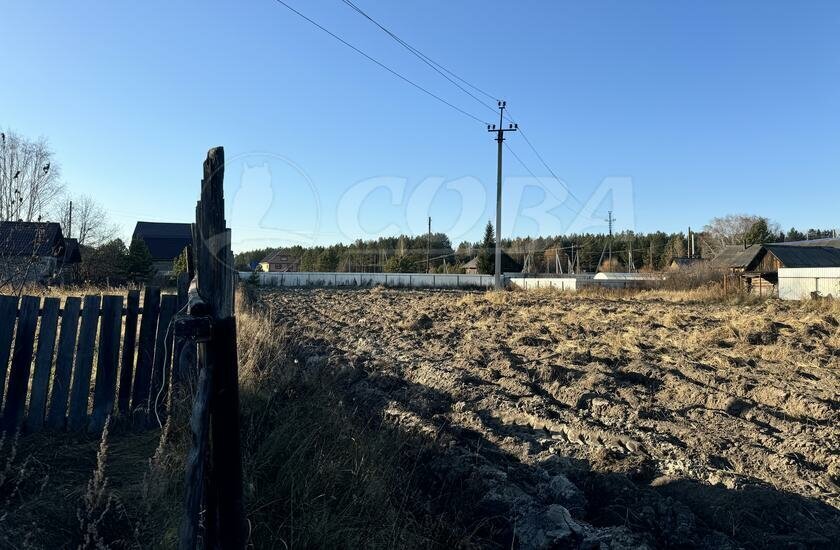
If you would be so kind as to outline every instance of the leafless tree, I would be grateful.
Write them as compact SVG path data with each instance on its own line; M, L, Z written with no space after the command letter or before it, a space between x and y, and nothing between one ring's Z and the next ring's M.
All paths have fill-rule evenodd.
M779 233L780 227L778 223L767 220L762 216L743 214L730 214L725 216L713 218L704 228L704 242L716 253L728 245L737 244L742 244L746 235L755 223L762 220L766 220L768 225L769 230L773 233Z
M75 237L82 246L97 247L114 239L119 232L119 227L109 221L107 212L104 207L91 196L82 194L73 196L64 193L56 203L56 207L53 215L61 224L65 237ZM72 222L70 205L72 201Z
M31 140L9 129L0 128L0 222L31 222L44 221L64 187L60 177L60 169L45 138ZM43 255L43 246L47 238L45 226L19 227L9 224L4 224L0 239L0 291L7 294L11 291L20 294L25 284L32 282L42 282L49 276L53 265L47 255ZM20 240L21 231L25 235L26 243Z
M44 138L32 141L8 129L0 129L0 221L38 221L46 214L53 203L63 190L59 167L47 142Z

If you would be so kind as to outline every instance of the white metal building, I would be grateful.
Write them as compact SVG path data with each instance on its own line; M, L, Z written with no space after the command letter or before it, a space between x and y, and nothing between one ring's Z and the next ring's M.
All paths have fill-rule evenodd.
M821 268L780 268L778 272L778 297L786 300L796 300L811 299L817 292L816 296L840 298L840 267L825 267Z
M528 290L531 289L551 288L563 291L575 291L584 287L595 286L592 277L578 277L570 276L564 277L560 276L556 277L525 277L511 276L508 280L511 286Z

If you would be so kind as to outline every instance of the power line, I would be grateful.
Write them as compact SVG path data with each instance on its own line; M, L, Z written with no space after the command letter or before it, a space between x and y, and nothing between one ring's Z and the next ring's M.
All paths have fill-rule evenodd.
M486 125L485 121L453 104L413 81L400 73L381 62L326 28L314 20L305 15L282 0L274 0L279 4L283 6L300 17L329 35L351 49L392 74L442 103L464 115L476 121Z
M453 72L432 59L416 48L398 36L373 18L350 0L343 0L343 2L355 11L373 23L398 43L450 82L483 106L495 113L495 109L490 104L486 103L458 83L455 79L462 82L471 88L484 95L494 101L498 101L498 99L462 78Z
M362 16L369 20L394 40L437 72L460 90L485 107L495 112L495 109L459 84L455 80L459 81L488 98L498 102L497 97L470 82L436 61L398 36L359 7L351 0L341 0L348 6ZM430 96L462 114L485 125L483 120L446 100L381 62L342 38L294 8L282 0L274 0L340 42L399 78ZM520 133L528 146L546 169L568 194L583 207L586 203L579 198L574 193L556 174L523 131L519 129ZM511 151L519 162L536 178L534 174L516 154ZM504 119L516 124L512 116L502 114Z
M578 202L581 206L585 206L585 203L574 194L571 190L556 174L551 168L540 153L537 150L533 144L528 138L526 134L520 129L520 135L522 136L526 143L543 165L560 185L568 192L570 196ZM516 121L511 117L512 122L516 123Z
M514 150L505 142L505 146L508 150L526 171L536 180L541 180L535 174ZM559 203L569 209L574 215L579 213L575 208L570 205L563 199L554 194L552 190L546 187L545 190L551 194Z

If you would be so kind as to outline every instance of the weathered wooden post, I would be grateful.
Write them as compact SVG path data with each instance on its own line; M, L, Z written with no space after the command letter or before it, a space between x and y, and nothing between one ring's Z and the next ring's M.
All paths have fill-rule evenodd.
M199 538L199 520L203 503L206 508L203 538L204 548L240 549L245 547L245 531L239 422L238 363L236 344L236 326L234 314L234 276L230 229L226 229L223 192L224 168L224 152L221 146L210 150L204 163L201 197L196 208L196 223L193 227L193 250L195 277L190 289L187 307L189 316L176 324L176 334L191 336L198 344L199 379L191 420L193 446L188 457L186 474L185 515L182 523L180 547L185 550L195 548Z

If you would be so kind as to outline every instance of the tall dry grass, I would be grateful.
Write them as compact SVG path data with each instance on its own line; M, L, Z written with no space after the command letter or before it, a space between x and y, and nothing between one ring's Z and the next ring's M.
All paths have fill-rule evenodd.
M245 306L237 310L241 405L241 429L247 517L252 548L320 547L329 548L445 546L456 537L443 519L423 509L422 498L410 481L422 445L374 416L362 414L344 399L342 374L306 361L303 350L287 339L270 312L257 311ZM0 447L0 548L171 548L177 546L182 505L185 459L191 442L188 427L190 396L181 396L169 404L173 413L163 429L138 433L120 422L112 423L100 438L68 433L46 433L5 437ZM241 294L238 302L248 304Z

